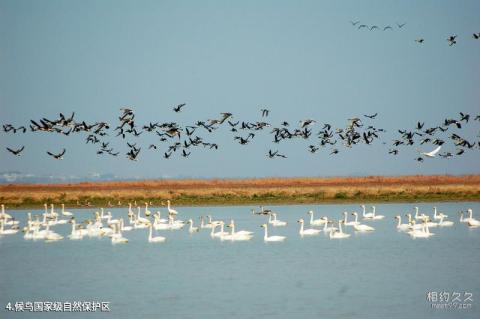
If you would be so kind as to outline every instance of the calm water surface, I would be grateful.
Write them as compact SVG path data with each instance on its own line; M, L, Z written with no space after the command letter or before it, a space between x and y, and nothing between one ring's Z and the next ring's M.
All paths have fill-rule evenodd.
M125 245L112 245L109 238L88 238L78 241L67 240L51 242L24 240L21 234L0 237L0 318L95 318L372 318L480 318L480 229L469 229L464 223L458 223L458 211L472 208L475 216L480 217L480 203L443 203L436 206L456 223L453 227L431 229L436 235L429 239L414 239L395 230L393 217L397 214L413 211L414 204L377 204L377 213L387 216L384 220L366 222L377 229L371 234L355 234L349 226L345 231L353 235L345 240L331 240L325 235L301 238L298 234L299 226L296 222L301 217L308 219L306 212L311 209L316 212L316 219L323 215L338 219L343 211L361 210L358 205L301 205L268 207L278 212L278 218L289 222L286 227L269 227L270 235L284 235L288 237L284 243L264 243L261 226L268 218L250 214L250 206L193 208L179 206L179 219L193 218L198 225L198 215L210 213L217 219L235 219L237 228L254 231L256 236L249 242L222 242L209 236L210 230L204 229L197 234L190 235L186 227L179 231L158 231L168 239L165 244L148 244L146 229L122 233L130 242ZM12 313L4 309L7 302L24 301L73 301L78 300L110 301L111 313ZM443 292L469 292L473 294L472 308L467 310L434 310L426 297L427 292ZM78 222L91 217L94 209L68 209L76 214ZM70 234L71 224L54 226L53 229L63 235ZM25 225L27 211L8 211ZM419 204L421 212L432 214L432 204ZM110 209L114 217L126 215L128 209ZM166 208L160 208L164 216ZM35 215L43 211L32 211Z

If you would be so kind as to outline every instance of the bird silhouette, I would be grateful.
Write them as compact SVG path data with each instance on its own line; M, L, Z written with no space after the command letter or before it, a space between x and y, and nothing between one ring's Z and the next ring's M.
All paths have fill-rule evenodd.
M54 158L54 159L61 160L63 159L63 155L64 155L66 151L65 147L60 153L56 154L50 153L52 152L47 151L47 154Z
M11 153L14 155L19 156L21 156L21 152L24 150L25 146L23 146L19 149L14 150L12 149L7 147L6 149Z

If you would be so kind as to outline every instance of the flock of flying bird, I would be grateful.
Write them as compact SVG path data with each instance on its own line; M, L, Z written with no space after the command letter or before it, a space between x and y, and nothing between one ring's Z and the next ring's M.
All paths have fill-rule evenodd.
M125 142L127 147L126 157L134 162L138 159L143 147L137 141L141 136L150 135L151 140L157 140L144 147L152 151L163 149L163 157L168 160L175 153L188 158L194 149L200 147L210 150L218 150L219 144L206 140L202 133L209 135L224 126L233 136L233 140L241 145L246 145L252 142L261 131L268 130L272 137L273 144L278 145L290 140L299 140L308 141L307 152L316 153L322 149L328 148L329 155L339 154L341 145L348 149L359 144L370 145L381 138L381 135L386 133L386 129L375 127L372 123L376 120L378 113L348 119L346 126L337 128L328 123L318 123L313 119L305 119L295 123L283 122L275 126L266 121L270 113L265 107L260 110L261 119L254 121L234 121L232 113L222 112L218 117L183 126L176 122L151 122L141 125L136 123L134 111L130 108L122 108L117 123L113 126L106 122L88 123L82 120L76 120L74 112L69 118L61 113L57 119L42 118L38 120L30 120L29 127L10 124L3 124L3 132L9 134L24 134L28 132L43 134L47 133L68 136L75 134L85 134L85 143L97 146L96 153L100 156L117 156L121 153L110 145L112 136ZM401 148L417 145L436 147L433 151L422 151L417 149L419 156L415 159L420 162L426 157L437 157L447 158L463 155L467 150L480 149L480 141L472 141L461 135L460 130L471 122L480 122L480 115L473 116L460 112L458 117L448 118L434 126L426 127L424 122L418 122L414 128L398 130L399 136L392 140L388 153L398 155ZM66 147L56 151L46 151L47 155L57 160L62 160L66 153ZM16 156L21 156L25 150L25 146L5 147L8 152ZM266 158L288 158L277 150L269 149ZM440 153L440 149L450 139L456 151ZM183 103L174 107L173 111L178 114L187 106ZM315 126L320 128L314 133Z
M381 30L386 31L392 31L395 29L390 25L389 25L382 27L375 25L360 24L362 22L358 21L350 21L350 22L352 26L357 28L357 30L361 30L361 29L373 31ZM451 35L446 38L446 42L447 41L449 46L454 46L457 42L457 35ZM480 32L478 33L473 33L472 38L476 40L480 39ZM418 38L414 41L420 44L422 44L425 42L425 38ZM398 29L402 29L406 24L407 23L398 23L396 24L398 28Z
M55 226L70 223L72 224L71 231L67 236L70 240L80 240L86 237L110 237L112 244L128 243L128 239L123 236L124 232L141 229L148 229L147 242L156 243L166 242L166 236L153 235L153 231L170 230L179 230L188 225L189 234L197 233L202 229L210 229L210 237L231 241L247 241L252 239L255 231L236 230L235 222L232 218L228 224L222 220L214 220L211 215L200 216L200 225L195 227L192 219L184 220L176 219L179 213L169 205L171 201L167 201L168 218L161 218L161 211L153 212L149 210L149 203L145 203L144 216L138 205L135 213L130 202L126 218L120 217L114 217L110 211L106 212L103 208L93 214L93 218L86 219L81 223L77 223L74 214L66 210L63 203L61 211L55 211L53 203L48 210L48 205L44 203L45 209L44 214L32 216L29 212L27 216L26 226L22 228L24 239L55 241L63 240L64 236L51 229ZM318 235L322 233L328 235L330 239L340 239L347 238L352 235L343 231L342 227L351 227L355 232L368 233L375 231L374 227L365 223L385 219L384 215L377 214L374 205L371 212L367 212L365 205L361 205L363 211L361 215L353 211L354 220L348 220L349 212L344 212L338 220L330 219L326 216L315 220L313 211L308 212L310 228L305 228L305 221L302 217L297 221L299 225L299 233L300 237ZM433 217L419 212L419 208L415 206L415 216L407 212L408 223L402 223L400 214L395 216L397 231L406 233L413 238L428 238L434 235L429 229L435 227L449 227L454 225L453 221L448 220L448 216L433 207ZM252 215L266 215L270 218L260 225L264 230L264 242L279 242L283 241L288 237L279 235L268 236L268 226L277 227L287 226L288 222L277 219L278 214L272 210L261 208L260 212L252 209ZM5 207L1 204L0 223L0 235L12 235L20 232L20 222L5 211ZM472 210L468 209L468 217L465 218L464 212L460 212L460 223L464 223L471 228L480 227L480 221L474 218ZM225 231L225 226L231 230Z

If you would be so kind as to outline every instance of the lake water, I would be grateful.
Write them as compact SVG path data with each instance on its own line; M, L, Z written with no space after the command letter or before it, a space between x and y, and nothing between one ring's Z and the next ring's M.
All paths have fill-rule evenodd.
M436 206L456 223L453 227L431 228L436 235L428 239L413 239L407 235L396 231L393 216L409 211L414 212L413 206L418 205L421 211L432 215L434 203L422 204L377 204L377 213L387 216L384 220L365 222L377 229L371 233L356 233L348 226L345 231L353 235L348 239L332 240L322 233L318 236L301 238L298 233L299 226L296 221L300 218L308 219L307 210L315 210L317 219L324 215L338 219L343 211L361 210L358 205L300 205L267 207L278 212L278 218L289 223L286 227L269 227L269 235L286 235L287 241L279 243L264 243L262 225L268 217L250 214L251 206L219 207L178 207L179 219L193 218L198 227L200 215L210 213L217 219L228 221L232 218L236 220L236 228L254 231L255 237L249 242L229 242L211 238L208 228L190 236L186 227L178 231L159 231L168 241L162 244L147 243L148 232L144 229L122 233L130 242L124 245L112 245L109 238L88 238L78 241L65 240L54 242L24 240L22 233L0 237L0 318L215 318L457 318L480 318L480 229L470 229L463 223L459 223L458 211L472 208L476 217L480 216L480 203L441 203ZM5 306L8 302L27 301L78 301L109 302L110 312L80 313L17 313L6 311ZM432 302L427 300L427 292L439 292L460 293L462 301L471 293L473 301L470 309L432 309ZM93 209L68 209L74 212L78 221L91 217ZM27 210L7 211L25 225ZM53 226L55 231L63 235L70 234L71 224ZM109 209L115 217L127 215L127 208ZM160 208L164 217L166 208ZM43 211L31 211L35 214Z

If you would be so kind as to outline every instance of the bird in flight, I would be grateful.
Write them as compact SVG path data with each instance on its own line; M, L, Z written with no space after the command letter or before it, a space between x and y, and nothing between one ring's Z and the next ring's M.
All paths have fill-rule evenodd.
M365 115L364 113L364 116L368 118L373 119L379 114L377 113L376 113L372 115Z
M278 150L274 152L271 150L270 149L267 155L270 158L278 157L287 158L287 156L278 153Z
M62 160L63 158L64 153L65 155L66 149L64 148L61 153L57 154L54 154L48 151L47 150L47 154L58 160Z
M374 25L370 27L370 31L374 30L375 29L379 29L379 27L375 25Z
M269 113L269 110L267 109L261 109L262 117L268 117Z
M401 28L407 24L405 23L401 24L397 23L398 28Z
M448 38L447 39L448 43L449 41L449 46L453 46L452 45L456 44L456 39L457 35L453 35Z
M358 29L364 28L368 28L367 25L363 24L359 26Z
M6 149L14 155L19 156L20 156L22 151L23 151L25 147L23 145L20 149L14 150L10 148L7 147Z
M478 40L480 37L480 31L478 34L474 33L473 34L473 38Z
M418 38L420 39L417 39L414 41L420 44L423 44L424 43L424 39L422 38Z
M177 112L181 112L181 108L185 106L186 104L187 103L183 103L181 104L180 104L173 108L174 112L179 113Z
M361 21L354 21L356 22L350 21L350 23L354 26L355 26Z
M398 150L396 149L392 149L387 153L391 154L396 155L398 154Z
M437 148L430 152L423 152L419 151L420 154L428 157L432 157L432 158L436 156L436 154L440 151L441 147L442 146L438 146Z
M387 29L393 30L391 26L389 24L387 27L386 25L383 29L383 31L389 30Z

